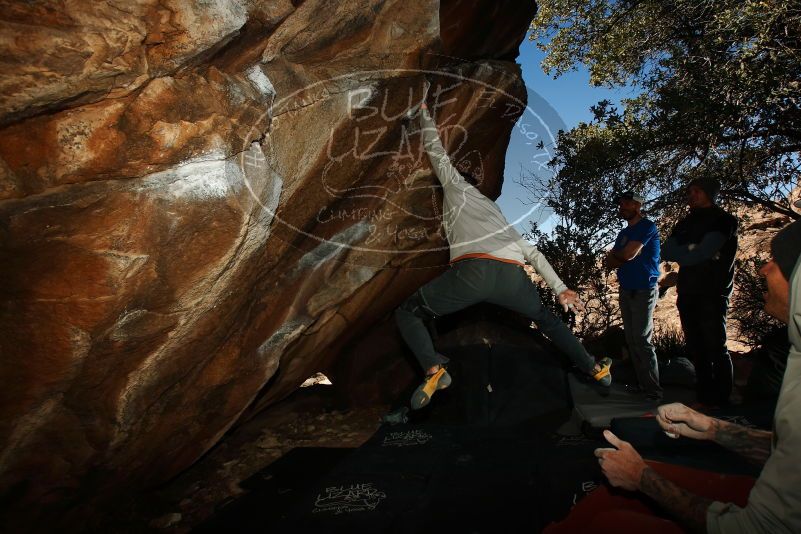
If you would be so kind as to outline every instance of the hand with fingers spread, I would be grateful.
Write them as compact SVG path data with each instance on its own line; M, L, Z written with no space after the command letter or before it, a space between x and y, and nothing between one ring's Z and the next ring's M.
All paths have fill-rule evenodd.
M664 405L658 407L656 419L661 428L672 437L686 436L693 439L704 440L710 440L714 439L713 418L700 413L680 403L673 403Z
M566 313L569 309L575 312L578 311L584 312L585 308L583 303L576 292L570 289L566 289L558 295L559 303L563 308Z
M610 431L605 429L604 437L615 448L601 448L595 449L594 453L598 460L604 474L608 479L612 486L634 491L639 489L643 471L648 467L640 456L630 443L621 440Z

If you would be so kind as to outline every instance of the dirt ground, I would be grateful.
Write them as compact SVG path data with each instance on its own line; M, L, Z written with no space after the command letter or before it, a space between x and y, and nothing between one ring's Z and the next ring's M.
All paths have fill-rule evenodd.
M388 412L390 406L378 406L356 409L332 409L335 403L331 386L317 384L299 389L288 398L268 409L224 437L221 442L189 469L167 484L139 497L117 511L106 526L116 532L141 532L145 531L187 533L210 517L221 507L244 493L240 483L266 467L296 447L322 447L357 448L370 438L379 427L381 417Z

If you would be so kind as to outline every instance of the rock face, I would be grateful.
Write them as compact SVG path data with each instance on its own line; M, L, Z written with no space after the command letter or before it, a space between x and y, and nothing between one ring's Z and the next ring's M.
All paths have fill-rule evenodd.
M59 2L4 2L0 10L0 430L0 490L8 524L40 528L70 511L164 481L193 463L241 417L288 395L308 376L333 366L342 351L416 288L440 272L448 254L439 227L440 194L414 128L403 121L404 111L420 98L424 75L433 82L431 101L453 159L484 178L483 191L493 197L500 192L504 155L512 126L526 103L515 55L536 7L533 1L463 0L213 0L206 2L136 0L96 2L63 0Z

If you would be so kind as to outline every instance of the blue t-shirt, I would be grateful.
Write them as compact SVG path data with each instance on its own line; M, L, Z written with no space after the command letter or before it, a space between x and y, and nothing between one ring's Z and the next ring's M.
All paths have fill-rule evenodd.
M626 226L618 235L613 250L621 250L629 241L637 241L643 243L643 248L637 256L619 267L617 271L620 288L629 290L653 288L656 284L660 273L659 267L660 249L659 234L655 224L649 220L644 218L632 226Z

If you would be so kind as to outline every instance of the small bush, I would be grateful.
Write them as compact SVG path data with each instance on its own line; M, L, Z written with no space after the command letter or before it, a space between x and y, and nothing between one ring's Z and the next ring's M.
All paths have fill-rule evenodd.
M779 321L764 312L764 294L767 290L764 279L757 273L766 260L759 257L753 257L746 260L737 260L734 297L729 308L729 318L736 331L741 342L753 348L759 346L766 332L779 328L783 326Z
M656 355L659 360L668 360L680 357L688 358L688 354L683 333L680 328L670 327L656 328L651 342L655 348Z
M571 313L565 313L558 304L556 296L544 283L539 285L542 302L567 324L580 339L596 337L621 322L617 304L617 293L610 291L608 280L610 274L602 268L600 259L603 255L603 249L593 250L597 244L591 236L576 230L574 226L558 225L551 235L545 235L534 227L529 235L537 240L537 247L545 256L556 272L568 287L579 292L585 304L586 312L579 314L578 318Z

